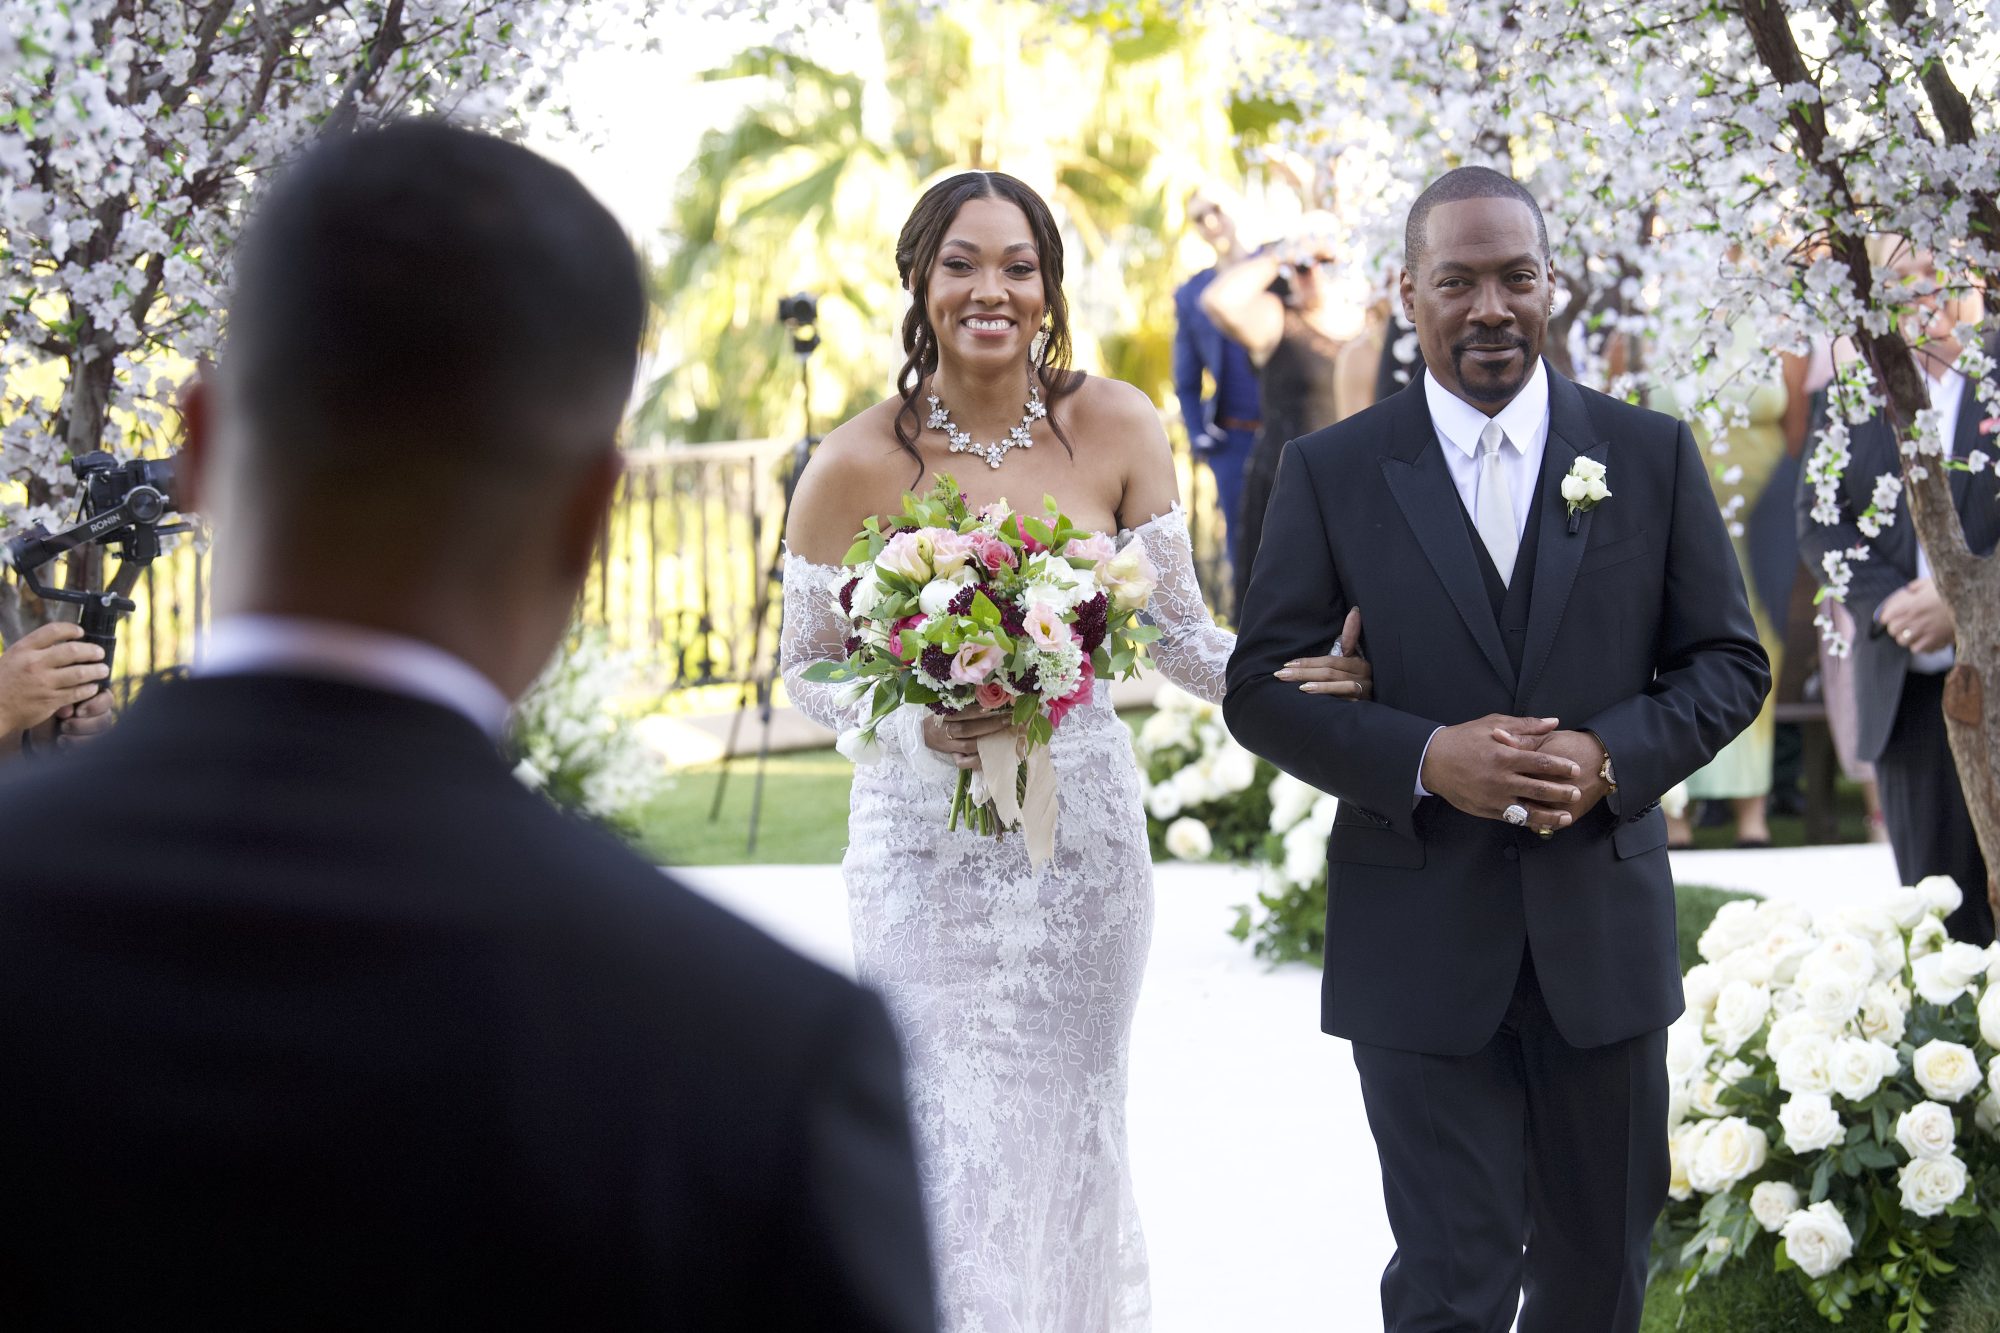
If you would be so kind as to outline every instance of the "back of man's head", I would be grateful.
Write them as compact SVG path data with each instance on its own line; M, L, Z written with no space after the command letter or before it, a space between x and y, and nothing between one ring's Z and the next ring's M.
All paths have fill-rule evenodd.
M476 617L462 594L482 584L495 600L531 600L538 628L575 568L575 535L616 480L616 434L632 384L646 308L639 260L614 219L571 174L516 144L437 122L411 121L327 140L305 153L261 201L242 245L216 402L189 431L213 442L198 450L201 500L216 525L218 609L362 618L371 595L385 609L377 627L408 632L393 608L422 599L426 629ZM481 656L445 627L429 634L463 656ZM522 630L511 647L525 661L530 634Z
M514 144L436 122L410 121L322 142L291 168L258 209L240 254L226 366L252 474L281 493L331 482L473 482L496 470L535 471L612 439L630 390L645 310L637 259L614 219L569 173Z

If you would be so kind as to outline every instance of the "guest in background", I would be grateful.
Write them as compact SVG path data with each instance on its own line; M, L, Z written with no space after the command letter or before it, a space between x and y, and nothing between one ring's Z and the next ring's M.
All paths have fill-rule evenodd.
M1907 511L1869 540L1856 521L1869 508L1877 477L1899 473L1899 440L1879 416L1853 428L1838 498L1838 522L1822 525L1812 515L1818 497L1803 481L1798 495L1798 533L1805 562L1818 573L1828 552L1868 546L1868 559L1853 561L1846 603L1857 627L1851 650L1856 693L1857 757L1875 765L1887 830L1902 883L1937 874L1950 875L1964 892L1964 903L1944 922L1953 938L1982 945L1994 940L1994 924L1987 897L1988 877L1949 745L1942 707L1946 674L1955 662L1956 621L1937 589ZM1978 384L1953 368L1962 350L1955 334L1961 322L1976 317L1976 298L1948 298L1934 292L1909 298L1916 311L1906 332L1923 375L1947 456L1962 459L1993 442L1982 434ZM1985 556L2000 542L2000 475L1954 470L1949 473L1953 501L1971 551ZM1912 284L1935 281L1934 257L1896 239L1880 244L1881 268Z
M1394 326L1392 315L1395 275L1392 271L1365 312L1362 331L1343 347L1336 358L1336 394L1337 420L1343 420L1372 405L1385 395L1381 390L1381 369L1386 343Z
M1343 322L1329 297L1334 254L1323 232L1307 228L1300 237L1272 246L1219 273L1202 295L1201 307L1223 333L1243 346L1259 373L1261 426L1247 466L1240 506L1242 535L1234 568L1236 605L1241 606L1282 452L1289 441L1332 424L1337 420L1336 361L1343 344Z
M1173 363L1174 386L1191 451L1208 467L1214 480L1233 570L1248 570L1248 553L1239 555L1242 528L1239 511L1245 468L1257 435L1260 409L1257 372L1244 345L1225 336L1202 307L1202 296L1218 273L1244 258L1236 223L1225 193L1211 184L1189 194L1186 207L1187 220L1215 252L1215 264L1190 278L1175 293L1176 330Z
M1734 327L1727 361L1734 368L1721 387L1718 402L1726 423L1720 440L1713 440L1693 414L1687 390L1669 384L1653 393L1652 408L1688 420L1709 466L1709 478L1731 534L1732 545L1745 581L1759 637L1777 675L1783 648L1780 626L1785 608L1768 606L1757 593L1746 535L1749 516L1785 457L1788 437L1803 436L1807 399L1803 391L1807 360L1765 350L1751 321L1743 320ZM1686 780L1691 800L1727 801L1733 811L1737 848L1762 848L1771 845L1766 803L1772 787L1775 714L1772 697L1767 695L1753 723ZM1691 846L1691 824L1686 816L1669 820L1670 848Z
M102 687L109 674L102 648L82 641L83 630L73 623L59 621L43 625L19 637L0 654L0 762L51 743L65 745L101 734L113 724L112 695Z

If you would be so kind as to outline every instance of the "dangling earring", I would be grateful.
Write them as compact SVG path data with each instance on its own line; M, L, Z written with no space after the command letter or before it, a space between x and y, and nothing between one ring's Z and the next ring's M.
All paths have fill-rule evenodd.
M1051 335L1051 326L1044 324L1031 341L1030 358L1031 365L1039 366L1045 364L1044 355Z

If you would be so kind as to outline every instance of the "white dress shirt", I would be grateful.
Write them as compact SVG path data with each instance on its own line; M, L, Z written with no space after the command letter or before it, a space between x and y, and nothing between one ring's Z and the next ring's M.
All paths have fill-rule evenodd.
M1444 388L1425 370L1423 380L1426 400L1443 455L1455 487L1468 515L1476 514L1479 439L1490 419L1499 423L1507 438L1499 453L1513 503L1516 541L1524 534L1531 508L1538 497L1538 480L1546 447L1549 424L1549 390L1545 365L1538 359L1528 380L1503 410L1491 417ZM1429 742L1419 760L1414 790L1418 799L1431 794L1422 784L1421 773Z
M1940 377L1927 376L1930 402L1939 414L1939 428L1942 434L1943 458L1950 459L1953 455L1958 421L1966 384L1965 377L1956 369L1947 367ZM1951 644L1932 651L1911 654L1910 670L1922 674L1939 674L1949 670L1955 662L1955 649ZM1919 540L1917 547L1917 578L1931 578L1932 568Z
M269 615L234 615L213 622L199 643L191 674L204 677L252 674L307 676L361 685L434 703L460 713L493 738L502 735L511 706L505 694L483 674L462 659L430 643L338 621Z

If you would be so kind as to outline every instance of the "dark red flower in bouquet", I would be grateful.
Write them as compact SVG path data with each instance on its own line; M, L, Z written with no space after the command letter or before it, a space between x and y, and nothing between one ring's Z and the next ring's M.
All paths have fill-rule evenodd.
M1082 651L1087 658L1101 646L1108 632L1109 603L1107 594L1101 593L1076 607L1076 617L1072 628L1079 638Z
M856 576L847 581L843 586L839 595L839 602L843 611L852 614L852 603L854 593L858 586L860 579Z
M1013 684L1018 693L1035 693L1039 688L1039 673L1036 667L1030 666L1021 674L1014 679Z
M973 587L966 587L957 594L948 605L947 610L949 614L956 616L964 616L970 614L977 589Z
M950 682L952 657L939 646L933 644L925 647L919 657L919 662L922 670L936 681L942 683Z
M998 608L1000 612L1002 630L1011 637L1018 637L1025 632L1024 612L1016 605L1011 602L1001 602Z
M858 652L862 645L861 639L857 636L851 636L843 643L843 651L847 656L851 656Z

